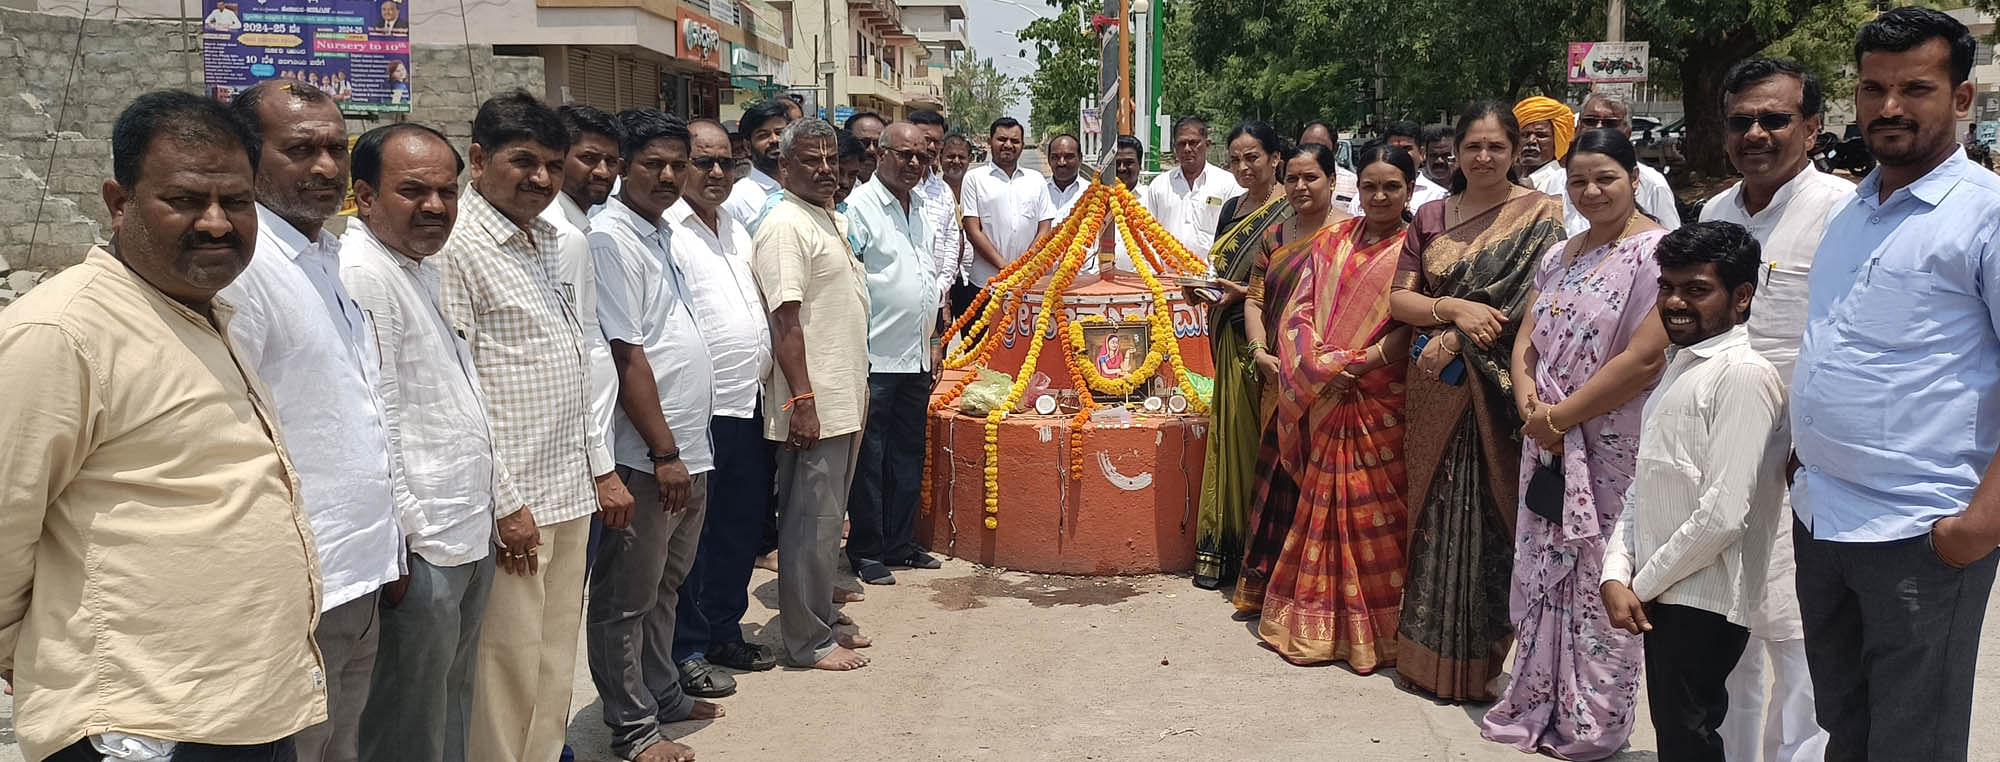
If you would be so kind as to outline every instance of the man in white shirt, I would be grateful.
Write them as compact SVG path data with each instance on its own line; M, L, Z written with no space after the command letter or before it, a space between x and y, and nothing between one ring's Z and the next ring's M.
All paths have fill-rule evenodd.
M671 226L670 251L686 287L710 357L714 376L713 413L708 425L714 446L713 484L735 486L710 492L695 560L680 590L673 647L676 665L703 662L746 671L764 671L776 666L776 655L769 648L744 641L740 623L747 609L750 577L774 505L771 499L773 452L764 438L758 404L763 378L771 368L768 319L750 269L752 241L746 227L720 209L730 193L730 139L720 123L705 118L690 123L690 164L681 177L681 199L664 213ZM683 668L683 688L688 689L690 669Z
M1634 189L1639 210L1652 214L1669 231L1681 225L1674 194L1664 175L1642 161L1638 166L1637 185ZM1578 129L1616 129L1630 139L1632 130L1628 104L1621 99L1603 92L1594 92L1588 97L1578 118ZM1588 222L1568 198L1566 172L1556 172L1545 177L1539 189L1564 200L1565 230L1575 234L1589 229Z
M1428 185L1448 194L1452 175L1456 168L1454 151L1455 145L1453 128L1449 125L1436 124L1423 127L1419 142L1424 148L1424 162L1421 168L1419 183Z
M596 315L596 267L587 236L591 223L585 211L606 204L619 173L621 126L608 114L586 105L565 105L557 110L573 140L565 156L563 189L540 217L557 230L560 277L574 307L587 353L591 399L589 460L600 508L593 520L591 549L603 527L623 528L629 524L635 500L616 475L610 440L618 387L616 368Z
M241 21L232 4L225 2L218 2L215 8L204 20L204 25L208 30L220 32L232 32L241 29Z
M592 219L591 249L598 266L599 324L610 341L620 380L614 442L618 472L639 503L629 528L606 530L590 575L586 622L590 670L604 707L603 718L612 733L612 748L622 759L651 762L692 758L692 750L665 738L663 724L722 717L721 707L692 698L670 656L678 592L697 551L705 512L707 475L714 465L708 431L714 385L712 365L682 274L668 251L670 231L662 215L680 199L679 174L687 169L689 136L685 124L652 108L622 112L624 167L620 192ZM734 681L712 670L699 682L703 693L715 696L734 692Z
M358 216L343 234L341 278L371 322L392 461L402 475L409 499L396 505L398 523L409 552L407 576L384 594L394 600L381 608L379 648L369 697L360 719L360 760L371 762L423 759L464 762L477 644L495 569L492 547L494 521L526 506L498 459L469 347L445 319L439 301L437 268L426 259L443 248L455 220L462 160L443 135L415 123L374 128L356 141L351 159Z
M971 273L976 255L970 243L965 224L967 178L970 173L971 143L961 134L954 133L942 138L938 154L938 174L952 201L949 227L939 232L933 256L939 260L940 276L950 280L948 292L950 315L954 319L967 310L982 290L983 284L971 283ZM956 265L946 265L955 255Z
M1567 193L1551 193L1550 188L1566 186L1566 174L1562 161L1570 149L1576 130L1574 111L1561 102L1546 96L1537 95L1523 99L1514 106L1513 112L1520 129L1521 144L1516 161L1516 174L1527 186L1561 197ZM1587 230L1587 225L1579 230Z
M1662 759L1725 760L1720 727L1730 700L1724 684L1747 644L1752 613L1761 599L1777 524L1790 520L1782 506L1782 477L1790 440L1780 374L1752 347L1742 321L1750 314L1760 262L1756 240L1735 223L1705 222L1669 234L1659 242L1658 314L1672 343L1663 377L1646 403L1636 472L1621 516L1604 551L1601 592L1611 624L1644 638L1648 701Z
M748 176L737 182L723 208L753 233L758 226L768 197L780 189L778 174L780 134L791 121L787 108L790 99L781 98L750 106L738 122L738 133L749 142L752 168Z
M1175 123L1173 148L1179 166L1150 180L1141 196L1146 208L1166 230L1195 256L1205 261L1212 246L1223 203L1245 191L1231 174L1206 162L1212 142L1207 123L1199 117L1186 116ZM1336 203L1344 207L1345 200Z
M1045 180L1039 172L1017 166L1024 144L1024 127L1012 117L1002 117L991 125L988 136L993 163L967 172L962 197L964 230L974 256L970 269L970 283L983 288L990 279L1028 249L1034 241L1050 229L1055 211Z
M925 418L937 360L931 341L937 323L929 245L932 239L922 199L913 190L928 166L921 131L911 123L897 122L882 133L877 175L853 191L848 200L849 238L864 269L869 296L868 339L869 368L866 419L854 481L848 495L849 532L846 551L852 570L867 584L895 584L890 567L937 569L941 563L918 548L914 537L924 457Z
M1345 205L1359 202L1358 178L1355 172L1345 167L1337 167L1333 190L1333 199L1336 204ZM1337 151L1339 147L1338 132L1329 122L1317 121L1308 122L1302 131L1298 144L1315 143Z
M906 119L920 130L927 155L927 172L915 191L924 200L926 219L932 230L933 238L930 249L942 320L947 321L951 318L950 292L959 279L959 263L965 248L956 187L947 181L943 172L941 154L947 126L942 115L932 109L918 108L910 111Z
M1747 322L1750 345L1771 362L1789 385L1806 322L1808 277L1829 216L1853 193L1853 183L1815 169L1807 156L1822 121L1822 95L1814 75L1792 62L1765 58L1739 62L1724 78L1725 151L1744 180L1706 202L1701 221L1729 221L1745 226L1762 246L1764 265L1757 291L1757 305ZM1817 722L1796 585L1791 521L1780 522L1769 569L1767 595L1756 608L1750 626L1752 641L1729 680L1730 708L1721 731L1729 759L1769 762L1819 762L1829 739Z
M1056 208L1054 218L1057 223L1066 218L1090 184L1089 180L1080 176L1082 159L1080 141L1070 134L1059 134L1048 141L1045 154L1050 171L1049 190L1051 200Z
M403 545L395 514L398 503L409 499L401 480L392 474L381 400L374 387L374 353L367 320L339 280L339 242L322 226L341 206L348 180L348 145L344 121L332 97L306 83L270 79L235 97L231 109L261 134L262 153L257 170L259 231L256 254L246 271L218 294L238 308L228 333L240 356L271 389L285 443L298 470L300 498L312 525L323 579L323 613L314 635L326 663L329 721L298 734L298 758L315 762L353 762L357 757L359 718L367 696L376 653L378 590L403 575Z

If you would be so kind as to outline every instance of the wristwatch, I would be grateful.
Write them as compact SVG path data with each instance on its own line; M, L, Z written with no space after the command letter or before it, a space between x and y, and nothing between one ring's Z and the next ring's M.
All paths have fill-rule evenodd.
M658 453L648 452L648 458L654 465L659 465L671 463L679 460L681 456L681 451L677 448L663 453Z

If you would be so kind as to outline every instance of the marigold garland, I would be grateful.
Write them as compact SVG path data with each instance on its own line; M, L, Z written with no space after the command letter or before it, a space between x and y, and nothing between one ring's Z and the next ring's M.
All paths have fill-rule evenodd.
M1070 478L1080 480L1083 475L1083 431L1098 406L1092 391L1118 396L1133 393L1168 362L1176 382L1197 413L1208 407L1193 388L1179 352L1166 293L1154 272L1196 275L1208 272L1207 265L1172 238L1139 204L1135 195L1121 184L1092 183L1078 203L1076 211L988 281L969 309L952 322L943 339L949 347L954 337L961 339L957 352L947 351L944 368L970 369L928 408L933 415L953 404L991 359L1009 323L1008 314L1027 304L1027 290L1045 276L1053 275L1043 289L1026 356L1003 403L985 414L983 483L984 527L998 529L999 477L998 457L999 425L1020 403L1053 323L1081 408L1068 422L1071 449ZM1108 219L1133 255L1134 268L1153 297L1148 308L1150 343L1144 363L1116 380L1103 377L1085 358L1081 322L1101 322L1101 316L1070 320L1062 305L1062 295L1076 279ZM932 498L931 453L927 446L923 493L926 511Z

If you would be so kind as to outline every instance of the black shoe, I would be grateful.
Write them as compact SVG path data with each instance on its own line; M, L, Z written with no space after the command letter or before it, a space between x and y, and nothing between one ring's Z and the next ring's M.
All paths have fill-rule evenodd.
M873 585L894 585L896 581L888 567L878 561L863 561L854 568L855 574L865 583Z
M707 655L707 660L713 664L744 671L765 671L774 668L779 660L771 650L755 644L740 641L712 646Z
M897 567L930 570L941 569L942 563L934 557L921 551L916 551L907 557L890 565Z
M679 664L680 682L683 689L687 694L700 698L719 698L731 695L736 691L736 684L733 678L727 674L718 670L705 659L698 658L685 661Z

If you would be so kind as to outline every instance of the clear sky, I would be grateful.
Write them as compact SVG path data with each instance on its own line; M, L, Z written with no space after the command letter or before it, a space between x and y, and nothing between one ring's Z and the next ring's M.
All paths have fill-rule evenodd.
M1015 35L1035 18L1055 15L1056 10L1042 0L967 0L967 22L974 52L981 57L991 58L1000 71L1023 80L1034 71L1033 51L1028 49L1025 61L1021 56L1026 47ZM1024 97L1014 105L1009 114L1025 122L1029 119L1029 108Z

